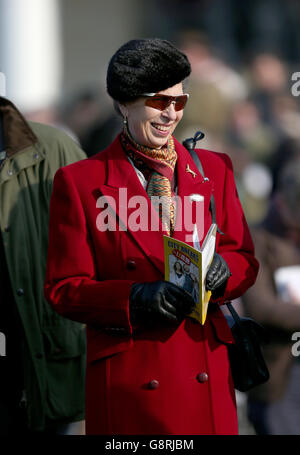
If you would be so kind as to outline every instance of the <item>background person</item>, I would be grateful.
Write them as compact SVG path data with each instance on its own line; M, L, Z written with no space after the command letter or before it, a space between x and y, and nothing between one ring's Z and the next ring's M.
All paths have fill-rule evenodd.
M192 294L194 286L194 282L190 273L190 265L189 267L186 263L183 267L184 269L184 275L185 279L184 281L183 288L188 292Z
M173 266L173 270L171 270L170 279L170 281L179 286L183 287L184 278L183 267L181 263L177 260L174 264Z
M53 177L58 168L84 158L84 154L79 148L66 134L49 126L26 121L14 105L7 99L0 97L0 219L1 226L0 245L0 330L6 337L6 357L0 357L0 434L5 435L25 434L29 432L64 433L70 430L67 424L84 419L84 395L85 333L82 325L63 318L54 312L43 296L43 289L47 250L49 206ZM83 431L79 428L74 431Z
M300 367L299 357L294 357L292 353L292 334L299 331L300 325L300 295L299 291L300 265L300 159L294 158L282 168L279 174L277 189L270 203L268 214L263 222L252 231L256 247L256 253L261 265L256 284L243 297L246 315L252 317L265 326L268 331L269 343L264 346L264 356L270 372L270 378L268 382L251 390L248 394L248 412L249 418L258 434L300 434L300 396L299 389ZM284 282L279 288L276 284L276 274L280 268L298 266L298 275L292 283ZM290 276L292 269L286 269ZM295 286L299 293L292 291Z
M174 138L173 133L182 116L186 99L183 82L191 74L188 58L170 43L161 39L131 40L122 46L111 58L107 74L107 90L124 118L124 130L107 149L84 161L65 167L56 173L51 205L50 236L45 291L47 299L60 314L87 324L88 344L86 420L88 434L234 434L238 432L235 396L225 342L232 342L232 334L218 305L212 303L204 327L187 317L194 304L192 297L182 289L164 280L163 233L185 242L187 231L174 229L177 214L171 197L175 193L182 198L194 193L203 195L205 203L204 228L205 234L211 225L211 215L208 209L211 193L214 186L217 220L224 236L217 235L216 253L207 277L207 285L219 302L239 296L255 281L258 265L254 255L253 245L236 191L230 159L225 155L202 150L198 151L207 179L200 175L188 151ZM119 208L119 188L127 188L128 200L138 195L146 198L148 211L144 216L159 218L159 231L120 229L129 220L117 217L117 229L98 231L95 221L100 211L96 204L100 196L105 196L111 207ZM150 197L165 195L168 219L153 211ZM188 165L195 175L185 171ZM133 210L128 208L127 219Z

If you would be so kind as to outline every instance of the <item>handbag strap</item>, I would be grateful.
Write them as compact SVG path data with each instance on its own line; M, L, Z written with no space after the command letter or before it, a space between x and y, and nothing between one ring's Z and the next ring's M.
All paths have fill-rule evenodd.
M249 340L249 335L245 327L242 322L242 320L232 305L230 301L226 301L228 302L224 302L229 310L235 323L235 327L238 328L240 336L241 335L242 335L244 340ZM239 341L240 342L241 342L240 338Z
M241 320L238 314L232 305L230 301L226 302L224 302L227 306L235 322L239 325L241 324Z
M205 137L204 133L200 131L197 131L194 136L193 138L189 138L183 141L183 144L190 154L191 155L198 170L206 182L209 179L205 177L205 176L202 164L197 153L196 154L195 149L197 142ZM216 217L215 201L214 196L215 195L211 194L209 209L211 213L212 221L212 223L217 225L217 230L219 234L224 235L224 234L219 228L217 224Z
M189 138L184 141L183 140L183 144L187 149L191 155L201 175L203 176L204 180L209 180L205 176L202 164L197 153L195 152L196 142L204 138L205 134L201 131L197 131L193 138ZM224 302L227 306L235 322L244 334L244 328L240 318L238 314L232 305L230 301ZM216 224L216 219L215 200L213 194L211 194L210 204L209 209L211 212L212 219L212 223ZM217 227L218 232L222 235L225 234Z
M204 180L209 180L205 176L202 164L197 153L195 151L196 143L205 137L204 133L200 131L197 131L193 138L189 138L183 141L183 145L184 145L191 155L199 172L203 176ZM235 322L245 336L248 334L246 333L240 317L232 305L230 301L226 301L228 302L224 302L227 306ZM213 194L211 194L210 204L209 209L211 213L212 219L212 223L217 224L216 219L215 200ZM217 230L222 236L224 233L220 231L219 227L217 225Z

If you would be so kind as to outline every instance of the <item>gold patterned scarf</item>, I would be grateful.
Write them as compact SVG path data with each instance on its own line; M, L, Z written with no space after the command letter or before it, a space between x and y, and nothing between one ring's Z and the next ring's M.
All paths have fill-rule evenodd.
M123 131L120 136L121 143L126 153L132 160L134 164L144 175L147 181L146 191L151 201L158 213L162 223L163 227L171 237L174 231L175 215L175 210L173 198L174 194L172 190L172 185L175 167L177 159L177 154L175 149L173 137L171 135L166 145L160 149L150 148L139 144L135 142L125 125Z

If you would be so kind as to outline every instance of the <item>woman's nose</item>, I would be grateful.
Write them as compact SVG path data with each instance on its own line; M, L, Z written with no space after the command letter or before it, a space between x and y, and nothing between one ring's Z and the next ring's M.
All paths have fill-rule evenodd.
M170 103L170 104L162 113L166 116L171 120L176 120L177 116L177 113L175 109L175 103L174 101Z

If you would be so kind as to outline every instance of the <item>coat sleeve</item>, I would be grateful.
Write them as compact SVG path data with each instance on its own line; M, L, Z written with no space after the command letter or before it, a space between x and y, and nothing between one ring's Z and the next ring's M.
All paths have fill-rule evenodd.
M258 273L259 265L254 255L254 246L238 195L234 179L233 168L230 158L226 155L222 155L226 165L222 206L220 212L222 213L221 222L219 226L224 235L219 235L219 241L217 247L217 253L223 256L228 265L232 275L227 282L226 288L223 291L222 300L232 300L242 295L248 288L254 284Z
M105 328L117 328L132 333L132 329L129 318L129 295L133 281L121 280L113 280L99 281L93 256L93 249L84 211L77 188L67 166L58 170L55 176L50 205L49 240L47 265L45 283L45 296L48 301L58 313L73 320Z

